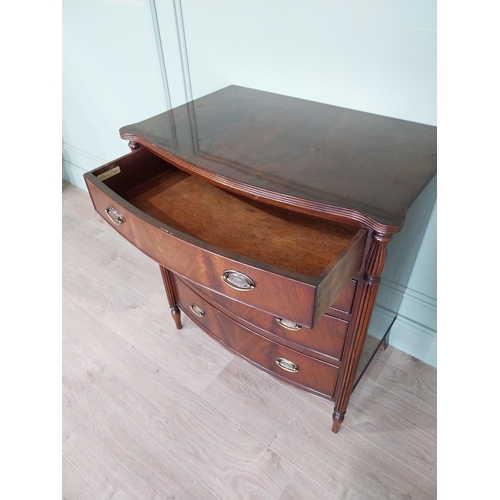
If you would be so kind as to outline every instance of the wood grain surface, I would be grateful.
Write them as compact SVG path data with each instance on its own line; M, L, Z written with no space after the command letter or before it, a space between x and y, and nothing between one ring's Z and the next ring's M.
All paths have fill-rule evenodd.
M197 178L176 169L178 173L174 176L170 171L154 178L149 186L140 186L131 192L122 194L125 199L138 208L166 225L216 246L244 256L313 277L318 277L357 232L355 228L289 211L229 193Z
M187 280L183 280L178 277L173 277L179 302L189 305L189 300L186 294L191 290L225 313L230 314L232 318L249 326L254 330L272 340L278 341L293 348L311 355L325 354L327 361L333 361L327 357L340 360L346 331L348 326L348 322L340 319L324 315L313 330L303 327L297 330L291 330L279 325L277 317L230 299L209 289L201 287Z
M178 166L215 184L222 185L253 198L260 197L301 210L337 216L347 216L363 222L381 234L393 233L399 230L404 220L407 209L436 172L437 133L434 127L232 85L139 123L122 127L120 131L122 138L139 142Z
M366 229L353 230L339 226L341 235L336 242L332 258L319 276L314 277L252 258L215 245L170 226L163 227L163 223L127 201L90 173L84 175L96 210L119 234L162 266L203 285L275 314L283 314L288 318L311 328L318 322L329 307L360 269L367 233ZM235 270L251 278L256 285L250 292L244 293L229 286L221 280L221 275L228 270ZM118 211L125 222L113 225L106 214L109 206ZM196 205L190 204L188 211L196 212ZM309 246L314 247L316 242L311 241ZM262 244L264 240L260 239L255 244ZM217 229L224 232L224 226Z
M436 370L393 348L381 350L352 395L347 418L340 433L333 436L324 425L331 419L331 403L281 382L237 358L206 335L183 314L183 330L175 330L157 266L119 237L93 210L88 194L64 183L63 198L63 499L250 499L257 498L288 500L343 499L436 499L435 437L436 419Z

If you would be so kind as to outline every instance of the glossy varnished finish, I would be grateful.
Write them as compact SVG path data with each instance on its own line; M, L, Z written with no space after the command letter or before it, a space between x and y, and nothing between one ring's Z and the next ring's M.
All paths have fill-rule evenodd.
M327 363L284 346L277 342L272 341L233 321L202 298L181 282L176 281L176 292L180 305L188 316L211 336L236 353L260 368L289 382L322 396L332 398L339 369L332 364ZM283 358L297 366L297 372L291 372L280 368L277 361ZM202 311L202 316L192 312L192 306L196 306L196 310Z
M138 248L161 265L196 282L249 304L309 327L315 325L360 268L367 230L300 214L288 215L281 209L245 200L202 182L167 164L147 150L140 149L135 152L85 175L85 177L95 208L112 227ZM255 289L248 292L233 289L220 278L225 270L235 270L251 278L256 284ZM116 225L105 213L112 206L124 221ZM97 176L119 167L121 172L101 182Z
M333 315L343 314L349 315L352 310L353 302L357 284L357 280L351 280L351 282L346 286L342 292L329 308L327 312L328 314Z
M247 305L186 280L182 281L179 277L174 277L175 287L181 289L188 286L199 295L216 307L223 309L226 314L231 314L240 321L244 321L248 327L267 337L290 347L328 360L334 364L341 360L343 347L348 326L348 321L330 316L324 315L317 325L312 329L295 324L295 330L280 325L277 319L283 319Z
M359 375L388 330L366 339L387 260L389 279L406 286L432 205L432 196L424 195L435 184L437 128L259 91L232 86L152 118L120 129L133 152L84 175L96 211L122 236L159 264L168 301L177 328L182 328L180 310L217 341L261 369L334 402L333 431L338 432ZM391 291L378 306L392 308L398 300ZM240 285L227 280L227 274L238 277ZM398 240L391 254L391 238ZM238 290L243 282L246 291Z
M248 197L261 197L269 201L327 216L334 216L361 222L382 234L397 232L404 221L407 208L434 175L436 167L436 128L410 122L235 86L231 86L139 123L123 127L120 131L123 138L140 142L180 167L212 182L235 190Z

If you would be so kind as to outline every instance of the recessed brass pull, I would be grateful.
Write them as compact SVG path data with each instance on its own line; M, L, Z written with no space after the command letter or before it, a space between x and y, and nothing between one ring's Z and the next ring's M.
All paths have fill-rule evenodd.
M299 371L299 367L294 363L284 358L277 358L276 361L277 365L284 370L293 373L295 373Z
M295 331L299 330L303 327L302 326L289 320L281 318L276 318L277 323L281 326L287 329Z
M255 288L255 283L251 278L244 274L237 271L231 270L225 270L222 275L221 278L226 284L234 289L241 291L247 291L251 290Z
M119 225L125 222L125 218L121 215L117 209L112 206L108 206L105 210L105 212L108 217L115 225Z
M205 314L205 313L200 307L195 304L192 304L190 307L191 311L196 315L199 317L203 317Z

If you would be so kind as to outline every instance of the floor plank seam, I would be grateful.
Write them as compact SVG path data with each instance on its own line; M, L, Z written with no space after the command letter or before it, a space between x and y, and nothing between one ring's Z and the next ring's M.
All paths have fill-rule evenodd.
M361 433L360 433L350 426L347 421L343 423L343 428L349 429L349 431L357 435L374 446L380 450L386 455L396 460L400 463L406 468L410 469L421 476L435 484L438 482L432 477L423 475L422 473L405 463L395 456L369 439ZM287 390L297 396L309 405L314 408L320 411L331 418L331 414L328 413L312 404L305 398L295 392L284 384L279 381L276 381ZM398 393L393 395L399 397ZM378 384L381 387L386 390L388 390ZM268 445L271 447L271 444Z
M86 479L82 474L77 466L70 461L63 453L62 456L63 460L66 460L71 467L76 471L82 479L97 496L103 500L105 499L92 487L92 486ZM64 490L63 493L64 495Z
M138 346L132 344L116 330L112 324L109 324L104 321L98 316L88 309L84 303L83 304L73 298L69 295L68 297L74 302L81 307L90 315L98 321L114 332L123 340L128 344L139 351L150 360L156 364L168 373L169 373L184 386L187 387L194 392L184 381L169 370L164 366L154 360ZM77 253L78 256L85 259L89 262L91 266L96 266L84 256ZM145 296L131 287L125 283L128 288L140 294L145 298ZM153 331L149 330L148 331L152 336L156 337L156 335ZM117 279L108 273L107 274L113 279ZM70 248L68 247L70 251L75 252ZM161 342L164 340L160 338ZM121 280L117 280L122 283Z
M145 295L143 291L138 290L130 285L126 282L110 273L106 269L101 267L93 262L85 255L75 250L63 242L61 245L71 252L75 254L83 259L92 266L97 268L102 273L104 273L112 279L110 280L116 280L120 283L124 285L129 289L139 294L143 299L148 299L147 295ZM63 260L63 267L64 265L64 258Z
M402 464L406 468L411 470L416 473L420 476L436 485L437 485L437 481L431 477L425 475L420 472L393 455L386 450L370 440L363 435L353 429L349 429L354 433L355 433L363 439L380 450L386 455L392 458Z
M89 195L87 193L88 201L88 205L92 210L92 217L90 218L80 215L73 209L63 202L63 209L69 211L78 216L84 220L90 223L94 226L104 231L109 234L114 234L113 228L109 227L109 231L102 228L108 225L103 226L102 221L99 217L98 213L93 206ZM85 195L83 192L76 195L82 199Z
M216 407L209 401L205 398L203 392L200 395L204 401L222 414L236 425L266 447L266 449L269 449L295 470L295 473L299 473L306 477L320 488L332 495L331 493L318 483L312 478L304 471L300 469L287 458L271 448L271 443L276 439L277 435L276 433L268 444L258 436L254 434L243 426L222 410ZM281 493L281 494L285 491L292 479L292 477ZM334 496L335 499L342 500L335 496ZM208 389L209 385L206 389Z
M312 482L320 488L325 491L334 498L338 500L342 500L336 496L335 496L324 487L311 477L304 471L300 469L288 459L284 456L272 448L271 445L277 437L276 433L268 444L262 440L235 420L229 415L224 412L211 404L210 401L206 400L203 393L199 395L209 404L226 416L227 418L240 427L246 432L252 436L261 443L268 449L269 449L284 461L297 472L308 478ZM268 376L274 382L279 382L273 377L266 373L263 373L263 375ZM281 383L280 386L285 387ZM282 493L287 489L285 488ZM308 404L311 404L305 400ZM295 395L297 394L291 392ZM311 406L315 408L312 404ZM208 389L209 385L206 389Z
M90 381L83 376L76 368L72 366L72 370L76 373L78 377L87 383L106 400L108 400L113 407L120 413L122 414L124 418L134 426L151 441L162 450L170 457L196 481L200 484L200 486L210 492L217 499L221 500L219 496L214 493L211 489L206 486L185 466L156 440L151 436L150 432L145 430L125 413L122 409L110 400L107 395Z
M139 352L144 356L152 363L156 366L163 370L175 379L181 385L196 395L199 396L197 392L186 384L183 380L170 371L165 367L153 359L149 356L142 350L137 345L133 345L130 341L123 337L113 326L106 323L100 318L87 309L84 304L82 304L77 301L72 297L68 296L69 300L70 300L85 310L88 314L115 333L116 335L133 349ZM150 331L153 335L155 334Z
M97 223L99 220L96 213L96 218L92 217L93 221L95 219L96 223L94 223L90 220L82 216L76 212L68 208L64 208L63 217L67 211L68 212L77 219L83 222L83 223L92 225L95 228L101 233L106 235L112 239L113 244L109 245L118 251L124 246L124 242L122 237L118 235L115 231L110 228L103 228L102 225ZM159 285L161 284L161 280L157 272L158 268L157 264L151 259L148 257L141 262L146 262L146 260L151 263L151 272L154 268L155 277L157 274L157 280ZM75 250L73 250L83 257L85 257L85 255ZM141 292L137 290L139 293Z
M330 495L334 498L338 500L342 500L342 498L340 498L329 491L322 485L320 484L313 478L304 471L300 469L298 469L301 474L302 474L319 487L324 490ZM281 456L277 451L272 448L272 444L275 439L276 439L277 435L274 438L271 442L269 446L270 449L279 456ZM350 467L346 466L348 470L356 472L355 470ZM288 461L285 457L281 457L286 461ZM297 467L292 464L291 465L295 467Z
M371 382L386 391L391 393L392 395L397 397L409 404L415 406L415 401L410 398L405 397L404 393L402 394L398 392L395 392L392 388L388 388L378 382L379 381L370 380ZM433 406L429 403L424 402L426 401L421 401L431 406ZM429 414L433 419L434 417L435 416ZM419 399L418 396L414 396Z
M251 436L264 446L266 449L270 449L270 445L247 429L235 419L221 409L216 406L204 397L204 391L203 391L197 395L215 410L223 415L237 426L242 430ZM203 390L207 390L210 386L215 380ZM284 459L288 462L285 457L281 457L278 453L277 455ZM272 442L276 436L274 436L271 441ZM296 470L296 468L293 464L289 464L293 466Z
M277 380L273 377L282 387L296 396L306 403L309 406L321 412L325 415L330 418L332 418L334 406L333 402L332 404L332 410L333 411L329 412L318 407L313 404L305 397L297 391L297 392L285 383L278 380ZM314 397L318 397L319 399L323 399L318 396L312 395ZM343 426L346 424L344 423L341 425Z

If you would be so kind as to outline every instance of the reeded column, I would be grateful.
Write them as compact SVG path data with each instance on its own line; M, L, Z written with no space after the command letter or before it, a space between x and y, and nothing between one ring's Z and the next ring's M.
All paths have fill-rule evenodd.
M369 323L382 273L386 259L387 244L393 236L384 236L377 233L373 233L370 247L366 261L365 271L362 283L361 298L354 320L354 338L343 357L345 363L341 368L340 385L334 409L332 431L337 433L344 418L353 387L358 364Z

